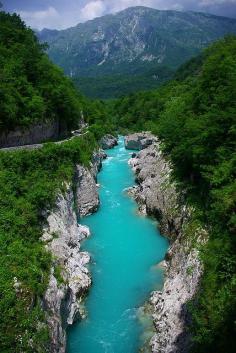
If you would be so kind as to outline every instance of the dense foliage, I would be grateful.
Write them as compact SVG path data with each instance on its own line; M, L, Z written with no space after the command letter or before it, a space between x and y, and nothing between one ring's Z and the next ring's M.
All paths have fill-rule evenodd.
M72 183L75 163L80 163L88 165L93 151L96 147L95 134L98 139L102 135L101 126L107 121L106 110L103 103L98 101L91 102L77 92L69 79L65 77L61 71L51 63L44 52L44 47L39 44L32 30L26 27L18 16L0 12L0 132L7 130L13 130L16 126L22 128L34 125L34 123L50 120L58 120L63 131L77 126L82 116L90 123L94 134L88 132L82 136L61 144L48 144L39 150L8 152L0 152L0 309L1 313L0 328L0 351L6 353L21 352L44 353L49 351L49 337L44 315L42 300L48 281L51 265L54 260L46 250L40 239L42 235L42 227L45 220L42 215L43 210L53 209L57 193L64 191L66 181ZM106 130L111 129L111 124L107 124ZM58 269L57 276L61 275Z
M141 93L124 98L115 104L119 126L131 128L135 130L150 129L157 134L164 142L163 146L164 150L170 157L174 167L174 176L179 182L179 187L186 190L187 202L194 206L196 219L208 228L210 240L201 253L205 269L200 288L194 303L190 304L193 320L191 328L193 335L193 352L200 353L211 352L229 353L234 352L236 328L235 320L236 310L236 217L235 213L236 205L236 89L236 37L232 36L218 42L209 48L202 56L184 66L177 75L177 80L170 83L158 91Z
M104 103L97 101L92 101L81 95L74 87L72 81L65 76L59 68L52 64L45 53L46 46L38 43L37 38L32 30L26 26L16 14L11 15L4 12L0 12L0 122L0 133L5 130L12 130L18 126L23 128L28 126L32 126L35 122L41 122L51 120L59 121L59 135L64 135L70 132L71 129L77 128L83 115L85 119L90 125L94 124L103 126L104 133L112 131L112 127L109 121L106 109ZM95 125L94 131L98 130Z
M0 108L0 131L12 129L16 126L28 126L37 121L56 120L60 122L63 129L71 128L77 126L80 117L82 98L72 85L71 81L64 76L61 70L51 63L48 58L44 53L45 47L39 44L34 32L26 26L16 14L12 15L0 11L0 99L1 103Z
M42 215L42 210L52 209L58 192L63 189L65 181L72 182L75 162L87 165L96 146L96 142L91 134L87 133L83 137L77 138L59 145L49 144L42 149L29 151L5 152L0 152L0 294L0 309L1 313L0 328L0 351L5 353L16 352L38 352L43 353L48 352L48 334L46 325L39 325L45 321L44 314L42 308L42 298L46 288L52 259L50 254L46 252L40 238L42 234L42 225L45 220Z
M149 90L157 88L167 81L173 77L174 71L169 68L165 67L156 67L155 68L141 71L141 69L136 73L116 74L108 76L88 77L77 77L73 79L77 87L87 96L91 98L102 99L108 99L117 98L135 92L143 90Z

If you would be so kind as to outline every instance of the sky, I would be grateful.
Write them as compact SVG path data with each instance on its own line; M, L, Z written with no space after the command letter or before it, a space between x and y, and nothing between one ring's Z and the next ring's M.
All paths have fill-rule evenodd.
M19 13L25 22L34 29L41 29L45 28L56 29L62 29L70 27L82 22L111 13L115 13L129 7L136 6L145 6L163 10L172 9L182 11L198 11L205 12L217 15L236 18L236 0L1 0L4 10L11 12Z

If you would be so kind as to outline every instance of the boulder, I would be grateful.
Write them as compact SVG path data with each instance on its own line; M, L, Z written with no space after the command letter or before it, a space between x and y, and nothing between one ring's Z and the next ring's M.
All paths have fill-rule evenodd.
M139 132L141 133L136 133L129 135L125 137L125 147L126 149L137 150L142 150L153 144L153 143L157 141L157 138L149 132Z
M108 134L104 135L100 141L100 146L101 144L102 149L110 149L117 145L118 145L118 139L112 135Z

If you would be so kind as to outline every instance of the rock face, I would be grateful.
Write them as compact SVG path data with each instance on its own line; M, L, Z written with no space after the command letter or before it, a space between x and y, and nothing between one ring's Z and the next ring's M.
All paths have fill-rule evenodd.
M65 353L66 345L66 330L67 326L73 324L77 319L85 316L81 302L84 296L91 285L91 280L89 272L86 266L90 260L89 253L80 251L80 242L85 238L91 234L87 227L78 224L77 217L85 216L95 211L99 204L99 200L96 183L96 176L102 165L102 160L107 156L101 149L93 154L92 162L89 169L79 165L76 166L77 173L75 182L76 192L69 184L65 193L58 196L54 210L48 214L44 214L47 220L42 239L45 243L45 248L53 254L53 261L49 283L43 302L51 337L51 345L49 349L51 353ZM76 214L75 205L77 204L78 214Z
M93 160L89 168L79 165L76 166L76 183L77 187L76 194L76 204L79 218L96 212L100 204L98 192L98 187L96 183L96 178L97 174L101 168L103 159L106 158L106 154L101 150L93 154Z
M148 7L138 6L129 8L115 14L100 17L61 31L45 29L37 33L41 42L47 42L49 46L48 53L52 60L63 68L66 74L73 77L84 76L97 77L102 75L125 74L131 74L136 73L144 68L148 70L162 66L177 67L189 59L218 38L228 33L236 33L236 20L202 13L175 11L162 11Z
M49 122L35 124L28 128L23 129L17 128L13 131L5 132L0 133L0 148L11 147L25 145L37 144L46 141L50 139L57 139L60 135L60 127L58 121L47 121Z
M160 227L161 233L169 237L171 244L165 260L163 264L166 268L164 288L161 292L153 292L150 301L153 307L152 313L156 332L150 343L153 353L189 353L190 337L186 329L190 319L190 315L186 305L189 300L192 299L197 290L202 271L202 267L199 258L197 249L192 246L191 240L194 239L195 243L202 243L206 240L207 236L203 229L196 230L191 239L185 235L185 230L191 217L191 210L184 205L183 196L176 191L175 184L170 180L171 166L164 157L160 149L160 143L153 136L153 143L141 151L130 159L129 163L136 174L138 185L130 189L129 193L135 198L139 205L140 211L146 214L153 215L160 221ZM133 141L133 135L126 140ZM141 137L137 137L137 144L139 140Z
M110 149L117 145L118 143L118 142L117 138L112 135L108 134L104 136L103 137L100 141L101 148L104 149Z
M77 208L78 214L81 218L82 217L88 214L93 214L91 213L96 212L99 206L99 199L96 182L94 178L89 169L84 167L84 166L77 165L76 170L77 168L77 174L78 186L76 194L77 198ZM86 189L86 193L83 191Z
M140 150L141 150L151 145L158 140L150 133L148 132L143 132L141 133L136 133L129 135L125 137L125 146L127 149Z
M162 11L148 7L139 6L128 8L118 13L103 16L64 30L56 30L44 29L37 34L41 43L47 42L49 46L48 53L52 61L63 68L66 75L70 76L81 91L87 96L100 99L117 98L127 94L149 89L155 89L170 79L175 75L175 71L179 66L198 54L211 43L229 33L236 34L236 20L231 18L214 16L209 14L179 11ZM139 1L135 3L154 4L156 1ZM128 0L127 5L133 5L134 1ZM103 1L94 3L102 5Z
M178 237L174 242L170 248L167 255L167 261L165 261L166 271L164 286L163 290L159 292L153 292L150 301L153 306L153 318L155 327L157 332L150 341L153 353L188 353L191 345L191 337L187 330L191 320L191 316L187 308L188 301L191 300L197 291L202 272L202 267L199 258L197 249L191 249L191 244L183 239L183 234L180 233ZM202 242L202 235L199 231L199 236L198 241Z
M48 287L44 297L44 306L46 311L47 321L51 336L51 343L50 352L65 353L66 335L65 331L67 326L72 324L78 317L83 315L80 304L81 300L91 284L91 280L88 270L85 265L89 262L90 258L88 253L80 251L80 244L81 240L88 236L90 233L88 228L77 224L77 218L74 209L74 198L72 190L69 186L65 195L59 195L57 199L55 210L48 215L47 220L47 226L41 239L46 243L45 247L52 253L54 259ZM61 272L58 278L58 270Z

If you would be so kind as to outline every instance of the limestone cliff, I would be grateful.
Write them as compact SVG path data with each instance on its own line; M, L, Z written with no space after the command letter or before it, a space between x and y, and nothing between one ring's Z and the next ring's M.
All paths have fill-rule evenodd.
M91 233L87 227L79 225L77 221L78 216L81 217L96 211L99 204L99 200L96 183L96 176L101 167L102 160L105 156L104 152L100 150L94 154L90 168L86 168L80 165L76 165L76 175L73 188L71 184L66 186L66 192L59 194L54 209L43 214L47 220L42 238L45 243L46 249L52 253L53 259L49 283L43 302L51 338L50 353L64 353L66 348L66 330L67 326L72 324L79 318L84 316L83 307L81 303L83 298L91 284L91 280L89 272L86 266L90 260L89 253L80 251L80 242Z
M76 204L77 208L78 216L81 217L91 214L94 212L96 212L100 204L98 192L98 187L96 183L96 178L97 174L101 168L103 159L106 158L106 154L101 150L93 154L92 162L89 168L79 165L76 166L76 181L75 179L76 185Z
M23 128L17 127L11 131L0 132L0 148L4 148L18 146L37 144L45 142L49 140L54 140L64 136L66 134L66 130L61 130L62 128L59 123L59 122L55 120L51 120L51 121L36 123L28 127Z
M156 331L150 343L151 347L153 353L173 353L188 352L190 341L190 336L187 330L188 323L191 318L187 308L187 302L192 299L197 290L202 271L202 267L199 258L197 247L192 245L192 239L194 239L195 244L202 243L206 237L206 233L201 229L197 229L190 239L186 236L185 231L191 218L191 210L184 205L182 193L176 191L176 185L171 180L171 166L162 153L160 147L160 143L155 137L150 135L148 138L152 143L130 159L129 163L136 174L136 178L138 185L130 189L129 193L133 195L139 205L140 211L149 215L153 215L159 220L161 233L169 237L171 244L166 259L163 264L166 267L164 288L161 292L153 292L150 300L152 307L153 319ZM135 134L125 139L133 146L140 138L139 134Z
M65 352L66 336L65 330L68 325L73 323L78 316L82 315L80 304L82 297L91 285L91 281L88 270L85 265L89 262L90 258L88 253L80 251L80 241L89 235L89 229L85 227L78 225L76 215L73 209L74 205L74 196L70 186L65 193L58 196L55 209L48 215L47 220L48 225L45 227L42 239L46 244L46 248L53 254L53 263L48 288L45 294L44 303L49 328L51 336L51 343L50 352L57 352L61 353Z

